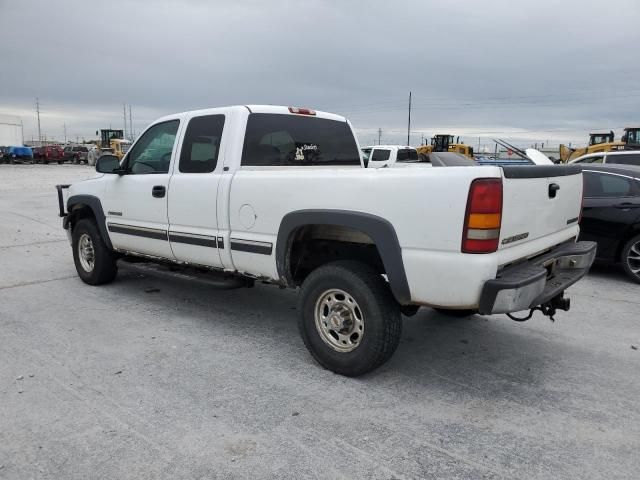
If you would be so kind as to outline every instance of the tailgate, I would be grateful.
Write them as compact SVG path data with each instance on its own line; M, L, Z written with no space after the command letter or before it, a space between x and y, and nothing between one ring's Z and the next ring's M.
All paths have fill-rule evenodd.
M578 222L581 208L583 183L581 169L573 165L561 165L535 166L503 166L503 205L502 222L499 249L507 248L540 238L576 226Z

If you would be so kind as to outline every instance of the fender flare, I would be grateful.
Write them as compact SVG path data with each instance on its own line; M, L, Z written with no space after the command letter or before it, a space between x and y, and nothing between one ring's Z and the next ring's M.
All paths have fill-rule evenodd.
M67 203L67 211L71 217L73 206L80 205L85 205L91 209L96 219L98 229L106 246L111 250L113 249L112 245L106 226L106 218L99 198L91 195L73 195L68 198Z
M294 284L290 274L288 255L295 230L306 225L333 225L354 228L369 236L375 244L382 260L392 293L398 302L402 305L411 304L411 296L403 261L401 248L393 225L385 219L368 213L345 210L326 210L310 209L291 212L283 217L278 233L276 245L276 263L279 276L288 286Z

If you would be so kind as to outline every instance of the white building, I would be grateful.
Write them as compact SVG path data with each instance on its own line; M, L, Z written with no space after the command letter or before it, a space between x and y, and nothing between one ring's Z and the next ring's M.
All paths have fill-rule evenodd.
M24 141L23 136L23 126L20 118L16 116L0 114L0 146L22 146Z

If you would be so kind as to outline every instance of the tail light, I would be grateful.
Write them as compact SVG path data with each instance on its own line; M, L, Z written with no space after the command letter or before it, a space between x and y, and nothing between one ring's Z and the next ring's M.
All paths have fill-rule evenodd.
M469 191L463 230L462 253L491 253L496 251L498 247L500 234L503 197L502 180L493 178L477 179L472 182Z
M316 112L313 110L305 108L291 107L287 109L292 113L302 115L308 115L315 116Z

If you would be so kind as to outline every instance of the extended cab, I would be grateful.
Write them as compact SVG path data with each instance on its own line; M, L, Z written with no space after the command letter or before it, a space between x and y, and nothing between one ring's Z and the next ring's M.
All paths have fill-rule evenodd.
M285 287L301 287L298 322L305 345L321 365L343 375L360 375L384 363L396 349L401 335L401 313L412 314L423 304L452 312L507 313L540 309L548 315L569 307L563 291L586 274L595 255L595 243L577 241L583 182L578 166L520 166L516 167L470 166L433 168L365 169L351 125L344 117L305 109L270 106L240 106L179 113L158 120L144 131L120 162L115 156L102 156L96 166L99 177L70 185L65 210L63 186L57 186L63 225L69 232L76 269L82 281L92 285L104 284L115 279L119 261L145 261L177 265L188 271L230 276L250 284L255 278Z

